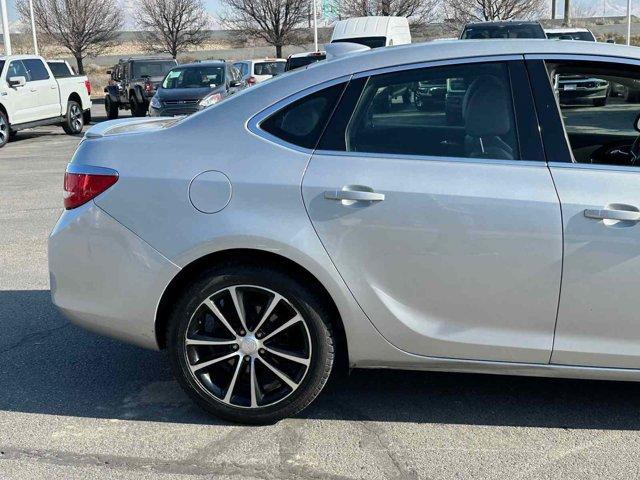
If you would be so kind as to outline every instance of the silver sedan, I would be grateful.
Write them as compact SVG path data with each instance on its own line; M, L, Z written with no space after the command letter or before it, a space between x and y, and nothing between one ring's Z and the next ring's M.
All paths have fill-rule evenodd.
M559 75L581 75L632 85L640 75L638 49L606 44L519 40L443 42L388 48L326 61L249 89L185 119L131 119L102 123L88 130L65 174L64 211L49 239L52 301L77 325L151 349L167 349L176 379L200 406L221 417L244 423L265 423L296 414L319 394L332 372L347 368L399 368L640 381L640 330L636 306L640 281L640 148L636 122L637 106L610 101L605 107L567 107L558 104L552 81ZM415 86L427 82L443 87L441 99L416 108Z

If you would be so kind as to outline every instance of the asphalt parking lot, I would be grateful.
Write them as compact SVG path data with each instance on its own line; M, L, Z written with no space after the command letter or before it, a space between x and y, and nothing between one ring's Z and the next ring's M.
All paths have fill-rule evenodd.
M219 422L194 406L171 378L165 355L94 335L69 324L54 308L49 300L46 239L62 208L62 172L80 138L67 136L57 127L45 127L21 133L16 140L0 150L0 459L0 479L95 478L388 479L584 479L589 478L628 479L640 477L640 384L392 371L354 371L349 378L337 380L300 416L266 427L237 426ZM103 116L102 105L94 106L94 118Z

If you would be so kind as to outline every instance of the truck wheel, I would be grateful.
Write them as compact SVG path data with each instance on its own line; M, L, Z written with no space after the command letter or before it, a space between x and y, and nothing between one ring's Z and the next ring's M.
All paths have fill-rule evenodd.
M70 100L67 105L67 111L65 119L62 125L63 129L67 134L71 135L75 135L81 133L84 125L84 122L82 110L80 106L76 101Z
M132 96L130 102L132 115L136 117L142 117L146 116L147 111L147 107L146 102L138 102L135 96Z
M4 146L9 141L10 135L10 128L8 120L6 114L0 110L0 148Z
M119 112L118 104L117 103L112 101L109 95L108 97L108 94L105 98L105 107L107 118L108 120L116 119L118 118Z

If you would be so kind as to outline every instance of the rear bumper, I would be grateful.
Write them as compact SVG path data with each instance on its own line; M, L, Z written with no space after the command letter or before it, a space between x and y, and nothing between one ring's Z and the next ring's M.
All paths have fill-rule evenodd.
M166 286L180 269L141 239L102 210L92 201L80 207L63 213L49 237L49 266L52 301L72 322L93 331L147 348L158 349L155 331L155 319L157 307Z

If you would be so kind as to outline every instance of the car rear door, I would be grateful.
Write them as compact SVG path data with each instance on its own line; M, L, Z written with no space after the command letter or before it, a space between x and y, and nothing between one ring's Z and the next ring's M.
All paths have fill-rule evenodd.
M53 118L61 115L61 102L59 92L58 83L45 65L43 61L37 58L21 60L29 74L29 81L27 85L31 91L35 90L37 94L37 104L34 112L38 119L44 119Z
M557 106L549 76L556 63L575 70L569 73L595 77L614 74L617 80L630 83L640 78L640 64L637 60L576 56L528 56L528 67L534 87L550 169L560 198L563 217L564 253L562 284L555 340L551 363L555 364L599 367L640 368L640 316L638 308L640 285L640 165L628 155L628 147L639 137L634 126L640 103L627 103L621 98L608 98L606 106L587 105L589 99Z
M558 200L544 157L530 90L522 56L500 58L448 61L398 69L394 71L357 75L351 82L308 165L302 187L305 204L316 231L345 282L375 327L396 347L415 354L450 358L548 364L552 346L561 275L562 253L562 227ZM425 80L445 83L462 78L468 87L463 123L447 121L448 101L458 104L457 98L446 99L423 110L415 108L413 96L393 94Z

